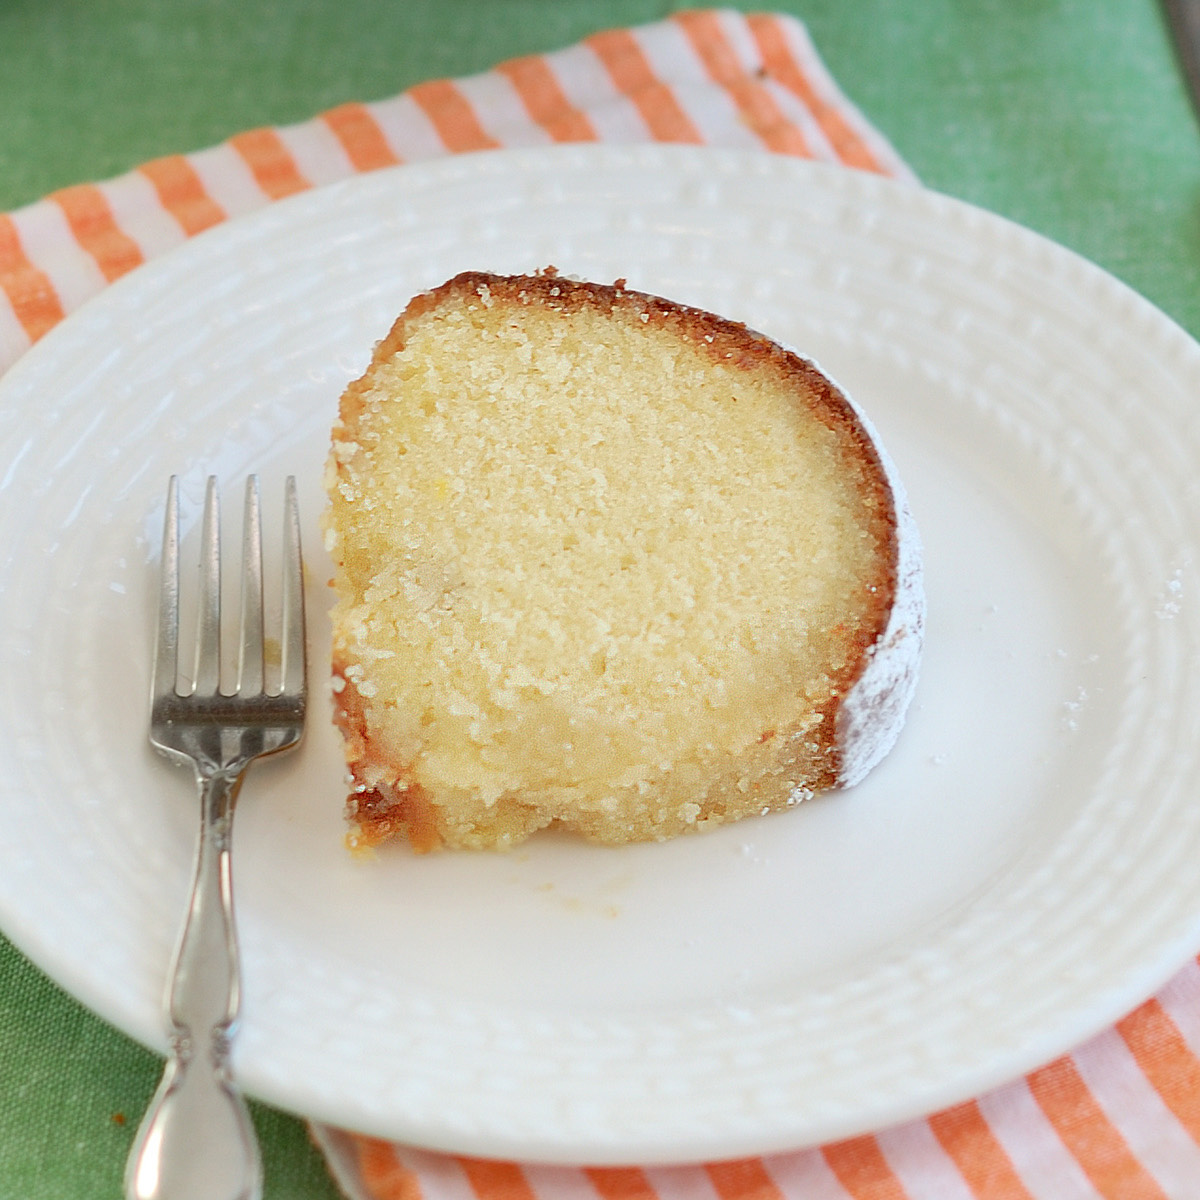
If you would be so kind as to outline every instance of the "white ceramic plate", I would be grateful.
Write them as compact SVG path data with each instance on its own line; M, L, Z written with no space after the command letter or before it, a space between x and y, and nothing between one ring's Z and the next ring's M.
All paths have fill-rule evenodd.
M1052 1058L1134 1006L1200 946L1200 610L1196 603L1200 492L1200 349L1162 315L1096 268L1016 226L913 187L776 157L662 148L570 148L461 158L378 174L315 192L208 233L114 286L37 345L0 383L0 920L19 946L87 1005L137 1038L159 1047L159 995L188 880L194 818L189 779L147 749L144 705L159 524L168 473L182 473L193 513L209 470L232 482L257 469L272 499L287 472L299 476L310 560L315 707L304 751L253 774L237 818L235 867L247 977L238 1070L252 1094L322 1121L473 1154L594 1162L690 1160L790 1148L875 1128L964 1099ZM338 395L410 295L463 269L527 270L552 263L570 274L629 283L744 320L818 359L869 411L905 478L927 550L928 646L917 702L896 752L858 789L699 838L612 850L547 836L510 855L350 858L342 847L342 768L322 689L327 571L317 530L322 459Z

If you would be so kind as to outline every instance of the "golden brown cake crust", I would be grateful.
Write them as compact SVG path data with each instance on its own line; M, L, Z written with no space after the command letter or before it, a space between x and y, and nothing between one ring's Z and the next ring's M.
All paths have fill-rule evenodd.
M841 656L828 693L791 725L767 724L733 762L716 762L689 812L648 810L637 834L629 835L621 819L594 811L556 816L597 841L619 841L648 836L665 837L793 804L811 793L837 786L846 773L839 727L842 706L864 674L894 619L899 585L900 535L893 484L873 437L841 391L811 363L742 325L665 299L628 289L621 279L611 286L565 279L551 268L536 275L502 276L469 271L414 299L376 348L367 371L342 394L334 443L355 444L376 370L404 350L416 323L446 305L485 298L515 314L528 307L571 315L587 310L605 316L620 312L653 329L662 330L727 369L774 376L802 404L809 417L834 431L864 467L865 508L874 514L871 535L881 543L881 564L853 629L837 626ZM520 794L508 794L456 822L416 778L412 761L402 761L372 738L350 661L335 639L335 705L354 785L349 808L357 842L368 845L405 837L419 852L441 845L510 845L549 822L544 811L523 811ZM899 673L900 700L889 685L878 695L863 696L860 709L899 707L901 719L915 678L915 653ZM919 639L923 607L890 637ZM330 461L335 478L346 467L334 456ZM504 827L502 836L486 827L494 817Z

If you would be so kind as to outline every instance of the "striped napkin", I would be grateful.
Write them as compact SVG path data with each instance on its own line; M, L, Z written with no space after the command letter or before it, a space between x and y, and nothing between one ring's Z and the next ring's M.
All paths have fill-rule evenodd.
M116 179L70 187L0 218L0 372L65 315L119 276L203 229L297 191L390 164L488 148L568 141L669 141L746 148L817 158L916 182L904 162L838 90L800 23L786 16L701 9L637 28L603 31L559 52L508 61L479 76L425 83L386 101L343 105L300 125L252 130L212 148L150 162ZM311 1130L339 1186L351 1200L957 1200L1147 1200L1200 1198L1200 966L1191 961L1157 996L1073 1053L984 1096L921 1120L835 1144L760 1159L665 1168L556 1168L439 1155L323 1127Z

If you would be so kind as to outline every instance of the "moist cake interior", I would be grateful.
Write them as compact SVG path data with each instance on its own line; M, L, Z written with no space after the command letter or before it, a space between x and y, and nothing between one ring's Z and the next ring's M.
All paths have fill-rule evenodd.
M661 837L789 803L834 781L837 767L832 714L885 623L894 588L895 518L876 453L823 376L802 361L726 323L616 288L616 297L540 276L518 287L483 281L413 309L346 397L331 457L329 547L338 563L335 656L351 768L357 781L359 837L370 843L400 832L419 845L508 846L547 823L563 822L606 842Z

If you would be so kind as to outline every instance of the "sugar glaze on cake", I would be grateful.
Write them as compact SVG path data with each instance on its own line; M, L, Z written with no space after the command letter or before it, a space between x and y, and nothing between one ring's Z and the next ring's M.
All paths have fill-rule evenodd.
M349 802L352 845L406 839L417 849L510 847L547 825L566 826L602 843L662 839L789 806L818 791L859 782L895 742L915 687L925 618L919 543L900 483L865 418L815 365L734 322L624 287L576 282L548 273L507 277L468 272L413 300L342 398L327 470L326 542L335 564L333 695L353 784Z

